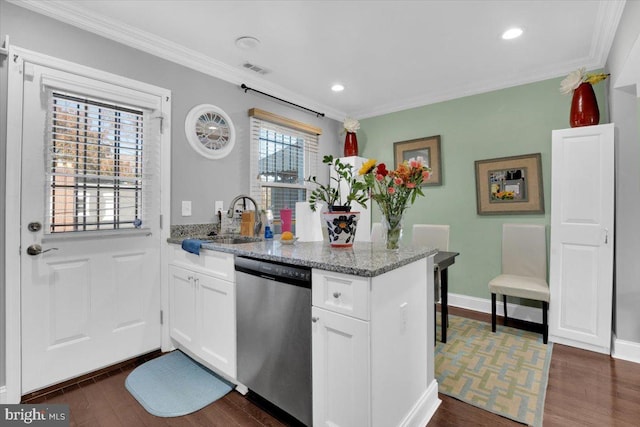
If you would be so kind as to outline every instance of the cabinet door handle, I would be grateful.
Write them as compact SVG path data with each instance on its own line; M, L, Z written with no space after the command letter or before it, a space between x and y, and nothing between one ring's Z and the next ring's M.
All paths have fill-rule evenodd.
M333 297L337 299L338 298L342 295L341 294L340 292L334 292L333 295Z
M195 279L194 276L188 276L188 281L191 281Z
M312 320L313 323L316 323L319 319L319 317L313 316L311 320Z

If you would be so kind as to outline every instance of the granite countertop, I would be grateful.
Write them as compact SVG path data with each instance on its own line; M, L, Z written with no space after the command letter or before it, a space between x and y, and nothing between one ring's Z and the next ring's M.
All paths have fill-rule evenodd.
M296 242L292 244L282 244L277 238L262 241L237 244L226 244L215 242L203 242L201 249L231 253L238 256L246 256L258 259L303 266L365 277L374 277L435 253L438 251L427 247L402 247L396 251L388 251L382 243L356 242L352 248L333 248L326 242ZM180 244L185 237L181 236L168 239L169 243Z

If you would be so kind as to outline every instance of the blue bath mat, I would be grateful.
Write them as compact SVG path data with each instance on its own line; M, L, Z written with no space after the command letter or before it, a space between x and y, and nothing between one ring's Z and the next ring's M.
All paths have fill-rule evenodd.
M196 411L222 397L232 389L232 385L178 350L167 354L147 362L134 369L128 376L125 383L127 389L149 413L161 417L175 417L185 415Z

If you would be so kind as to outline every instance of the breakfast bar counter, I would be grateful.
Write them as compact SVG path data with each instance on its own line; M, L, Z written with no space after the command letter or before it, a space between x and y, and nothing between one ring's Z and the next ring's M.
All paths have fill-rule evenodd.
M270 291L256 286L236 264L240 258L251 258L277 264L310 268L309 295L303 304L286 310L308 310L309 322L304 328L310 336L312 359L312 393L303 395L313 399L313 425L323 426L386 427L391 426L424 427L439 406L438 386L434 376L434 257L437 251L426 247L405 247L388 251L383 243L357 242L350 248L334 248L324 242L283 242L279 239L239 242L243 239L226 239L227 243L204 238L200 246L195 241L199 255L181 249L182 238L171 238L170 299L187 302L183 308L174 302L176 308L170 317L171 339L183 348L194 347L193 340L184 339L188 334L178 330L180 325L209 324L192 318L193 306L200 307L204 317L211 313L228 313L227 318L211 323L217 334L229 338L224 346L218 340L207 345L206 349L216 348L216 357L211 356L207 366L220 370L236 382L240 391L248 389L239 379L248 371L238 362L237 377L235 362L236 344L246 337L239 326L237 333L234 326L242 323L244 308L248 303L255 316L264 312L285 310L283 302L289 298L269 299ZM218 287L216 299L206 299L206 280ZM290 286L279 282L270 287L280 288ZM195 353L208 354L196 345ZM264 322L257 322L254 327L261 328ZM255 289L257 297L246 291ZM210 300L218 304L204 304Z
M211 241L203 241L202 249L229 253L239 256L245 256L258 259L308 267L363 277L374 277L434 254L437 250L426 247L404 247L394 251L387 250L383 243L355 242L352 248L334 248L323 242L297 242L290 244L286 244L276 239L270 239L261 241L236 244L228 244ZM169 243L180 244L183 238L170 238Z

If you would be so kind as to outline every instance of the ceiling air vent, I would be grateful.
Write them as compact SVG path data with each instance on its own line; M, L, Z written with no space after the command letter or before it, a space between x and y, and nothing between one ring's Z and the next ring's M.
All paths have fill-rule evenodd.
M247 63L242 64L243 67L247 69L262 75L266 74L270 71L257 65L253 64L247 62Z

